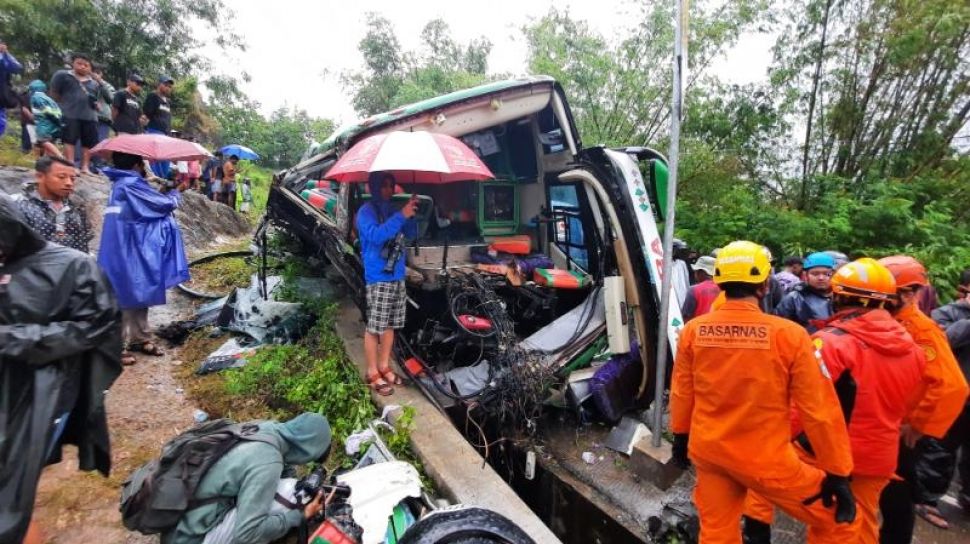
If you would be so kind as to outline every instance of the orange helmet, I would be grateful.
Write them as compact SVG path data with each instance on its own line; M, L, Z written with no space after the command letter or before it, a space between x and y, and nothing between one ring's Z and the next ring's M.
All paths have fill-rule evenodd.
M898 288L905 288L915 286L927 286L929 283L925 267L918 261L912 257L901 255L892 256L883 258L877 261L890 270L895 279Z
M833 276L831 282L831 287L834 294L872 300L882 302L890 302L896 300L896 280L888 268L871 258L862 258L842 266Z

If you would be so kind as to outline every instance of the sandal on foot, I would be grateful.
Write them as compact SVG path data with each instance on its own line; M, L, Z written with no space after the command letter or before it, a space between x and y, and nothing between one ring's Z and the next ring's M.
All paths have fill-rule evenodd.
M394 393L394 387L383 378L380 373L375 374L367 374L367 385L375 391L379 396L389 396Z
M404 382L402 378L391 369L389 368L380 371L381 376L389 383L393 385L403 385Z
M153 356L159 356L164 355L164 351L157 345L150 341L148 341L138 346L132 348L138 350L142 353Z
M915 507L916 514L932 525L936 527L944 530L949 528L949 524L947 520L935 506L923 504L917 504Z

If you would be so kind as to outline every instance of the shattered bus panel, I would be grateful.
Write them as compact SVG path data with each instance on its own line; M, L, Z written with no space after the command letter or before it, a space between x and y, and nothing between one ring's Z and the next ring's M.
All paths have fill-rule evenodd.
M473 399L503 421L532 432L542 405L579 368L595 357L619 356L634 347L635 370L625 369L626 387L610 390L618 410L647 405L652 400L661 250L654 211L666 166L662 155L646 148L611 149L583 147L562 88L552 78L538 76L488 84L419 102L341 128L304 161L275 177L267 208L273 220L289 228L331 263L363 311L364 293L363 269L354 225L357 210L370 198L363 183L337 183L327 180L327 172L341 154L367 135L397 130L442 132L461 139L487 163L496 179L437 185L408 184L402 189L419 195L417 239L408 241L406 249L408 303L406 325L399 336L399 355L405 368L442 407ZM674 342L681 323L678 309L672 308L668 339ZM410 195L401 193L392 199L402 205Z

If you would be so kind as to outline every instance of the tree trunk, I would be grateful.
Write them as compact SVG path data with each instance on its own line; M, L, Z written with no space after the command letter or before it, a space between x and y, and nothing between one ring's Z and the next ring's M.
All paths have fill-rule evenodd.
M804 209L807 205L808 190L809 158L811 146L811 137L816 99L818 93L827 35L829 14L833 0L826 0L822 21L822 33L817 55L815 69L813 76L812 87L812 91L809 98L809 106L807 120L806 132L803 155L803 162L802 183L800 199L800 207Z

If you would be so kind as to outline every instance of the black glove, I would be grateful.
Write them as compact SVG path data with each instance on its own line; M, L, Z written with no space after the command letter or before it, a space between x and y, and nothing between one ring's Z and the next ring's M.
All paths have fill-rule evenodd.
M691 463L688 457L688 451L689 433L684 433L682 434L673 434L672 455L671 462L672 460L673 465L683 470L690 469Z
M856 508L855 499L852 493L848 477L826 474L821 486L821 492L803 501L804 505L809 505L820 499L825 507L830 508L835 504L835 519L837 523L852 523L856 516Z

